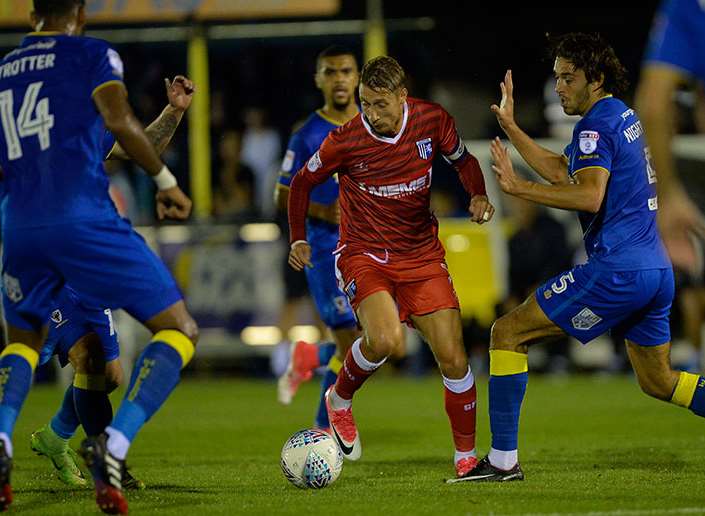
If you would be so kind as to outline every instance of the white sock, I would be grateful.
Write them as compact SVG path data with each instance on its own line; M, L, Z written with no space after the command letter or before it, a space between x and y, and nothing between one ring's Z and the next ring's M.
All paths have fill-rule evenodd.
M131 443L123 433L109 426L105 430L108 436L107 445L108 451L115 457L120 460L125 460L129 447Z
M329 398L331 406L336 410L346 409L351 407L352 403L352 400L348 400L344 399L338 395L334 387L330 393Z
M12 458L13 455L13 451L12 442L10 438L6 433L2 432L1 434L0 432L0 441L4 442L5 449L9 457Z
M386 361L387 357L384 358L378 362L372 362L367 359L362 353L361 348L362 336L353 343L351 350L352 356L357 365L362 369L366 371L373 371L379 368Z
M518 463L518 450L504 451L491 448L489 454L489 462L495 467L506 471L511 469Z
M466 459L472 457L476 457L476 449L472 449L471 451L463 451L455 450L454 459L454 463L458 463L461 459Z

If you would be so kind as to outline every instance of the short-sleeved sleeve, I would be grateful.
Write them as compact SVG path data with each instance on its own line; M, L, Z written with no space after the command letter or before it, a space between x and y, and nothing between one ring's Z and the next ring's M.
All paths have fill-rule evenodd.
M116 82L123 82L124 69L122 61L118 53L105 42L100 40L91 40L86 46L87 52L87 77L89 82L90 90L93 94L101 87L109 83Z
M705 24L705 14L695 0L665 0L654 19L650 34L644 59L645 63L662 63L680 68L690 74L698 75L703 73L702 61L705 56L698 56L698 51L703 48L702 40L705 36L705 26L698 28L698 24Z
M311 153L303 138L302 138L298 132L293 134L288 144L281 166L278 183L285 186L290 186L292 180L297 171L303 166L306 160L310 157Z
M601 168L608 172L612 170L612 163L616 150L616 145L614 132L602 124L589 120L584 120L570 145L573 156L572 161L571 176L583 169L593 167Z

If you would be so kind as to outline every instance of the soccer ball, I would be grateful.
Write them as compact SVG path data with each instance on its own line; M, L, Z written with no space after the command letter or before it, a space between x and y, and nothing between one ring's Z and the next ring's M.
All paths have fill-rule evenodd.
M329 434L317 429L306 429L297 432L288 439L282 448L280 464L285 477L297 487L304 489L310 488L315 489L323 488L334 482L340 474L343 463L343 455L337 443Z

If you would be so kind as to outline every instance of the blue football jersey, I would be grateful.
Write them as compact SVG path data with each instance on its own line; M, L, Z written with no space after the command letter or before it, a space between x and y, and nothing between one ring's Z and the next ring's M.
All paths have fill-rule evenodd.
M105 220L116 217L117 213L108 193L108 181L102 163L106 155L106 128L92 98L96 90L107 83L122 81L123 69L119 54L102 40L51 33L33 33L26 36L19 47L8 54L0 62L0 166L3 170L7 199L3 224L9 228L39 227L88 220Z
M291 136L281 168L279 183L285 186L289 186L294 176L318 149L323 141L329 133L340 125L328 119L318 110L309 116L304 125ZM339 226L309 219L307 219L307 238L310 244L315 247L335 247L339 236ZM339 186L336 175L313 188L310 197L311 202L329 205L336 201L339 195Z
M656 175L652 167L641 124L635 112L615 97L607 97L598 101L575 126L571 143L565 149L569 173L572 177L581 170L590 167L604 168L610 174L603 204L598 213L579 212L588 259L601 268L618 271L670 268L670 261L663 246L658 232L656 220L657 201L656 188Z
M654 20L644 58L645 63L662 63L676 67L693 76L705 81L705 0L666 0L661 6Z

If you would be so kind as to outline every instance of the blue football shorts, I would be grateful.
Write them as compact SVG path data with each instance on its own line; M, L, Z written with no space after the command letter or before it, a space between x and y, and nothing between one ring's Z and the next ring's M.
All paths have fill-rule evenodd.
M3 243L3 302L6 319L10 325L25 329L39 329L46 323L65 284L70 285L83 306L115 309L121 308L143 323L183 298L172 276L158 256L151 251L143 239L126 220L116 217L108 220L90 221L33 228L6 228Z
M60 292L50 316L48 334L40 354L39 364L42 365L49 361L52 356L56 354L62 368L69 362L68 353L77 341L89 333L94 333L98 335L103 349L105 362L117 359L119 355L118 335L113 323L112 313L110 309L98 309L82 306L77 296L69 287L64 287Z
M672 269L655 269L632 271L615 271L603 270L589 262L549 279L535 291L536 300L548 318L564 331L584 344L609 331L642 346L653 346L671 342L669 316L674 293L674 278Z

